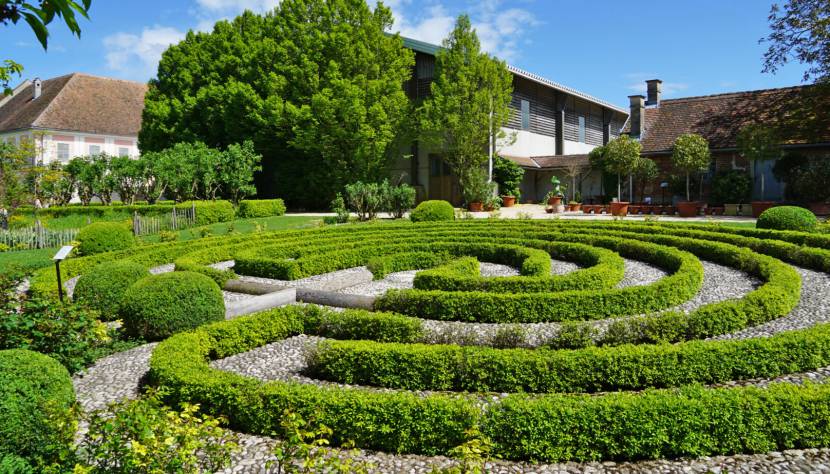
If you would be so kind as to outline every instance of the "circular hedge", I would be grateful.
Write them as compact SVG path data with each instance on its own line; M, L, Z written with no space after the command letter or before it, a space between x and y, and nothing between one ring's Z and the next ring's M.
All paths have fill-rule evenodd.
M124 224L112 222L96 222L82 228L79 233L77 238L80 243L79 250L84 255L91 255L106 252L131 248L135 245L135 239L132 233Z
M454 209L450 203L442 200L428 200L420 203L410 214L410 218L412 222L441 221L449 221L454 220L455 216Z
M129 287L142 278L149 276L149 272L144 266L128 261L115 261L102 263L80 277L74 289L73 297L75 301L85 306L100 312L103 320L111 320L117 317L126 291Z
M757 220L756 227L761 229L788 230L810 232L814 230L818 223L816 216L810 210L796 206L779 206L768 209L761 214Z
M126 291L120 313L127 334L151 341L164 339L175 333L197 327L210 322L220 321L224 319L225 311L223 296L219 286L208 276L192 272L172 272L143 278L134 284Z
M45 355L27 350L13 349L0 351L0 436L0 458L10 458L4 462L12 464L12 455L24 460L33 466L45 466L59 460L62 451L68 449L75 434L71 428L67 430L64 424L72 420L69 409L76 402L71 378L67 369L55 360Z

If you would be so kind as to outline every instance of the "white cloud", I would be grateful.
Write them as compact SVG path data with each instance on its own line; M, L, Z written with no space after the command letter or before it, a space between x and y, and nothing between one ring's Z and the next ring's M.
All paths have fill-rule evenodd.
M122 32L104 38L104 46L107 51L106 58L108 67L114 70L126 73L133 77L145 79L150 76L155 75L157 65L163 52L172 44L179 42L184 38L185 33L171 27L156 26L151 28L145 28L139 35Z
M222 12L239 13L245 10L251 10L259 13L272 10L280 3L280 0L197 0L198 5L204 9L214 12Z

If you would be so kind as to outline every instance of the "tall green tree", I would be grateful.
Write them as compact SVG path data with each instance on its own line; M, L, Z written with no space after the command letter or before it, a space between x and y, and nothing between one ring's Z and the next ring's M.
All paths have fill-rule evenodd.
M30 201L32 196L30 187L26 184L25 174L29 166L29 159L37 153L34 144L31 140L24 140L17 144L0 141L0 228L7 228L8 222L8 216L12 215L18 207Z
M692 173L701 172L707 170L711 162L711 158L708 141L702 136L695 134L684 134L677 137L674 143L673 147L671 160L674 167L685 174L686 182L686 201L691 201L690 196L690 177Z
M622 135L612 140L599 151L589 155L593 163L600 163L606 171L617 175L617 198L622 201L622 176L631 174L635 169L640 159L641 145L639 141L632 139L627 135Z
M468 16L463 15L458 18L454 29L443 42L443 48L436 54L435 79L431 86L431 96L424 101L418 113L422 141L444 149L443 158L459 179L463 191L476 181L478 171L488 159L488 149L491 145L490 141L505 137L501 128L509 119L512 88L512 76L505 63L481 51L480 42Z
M218 181L220 182L223 194L229 199L235 203L247 196L255 194L256 190L254 184L254 173L261 170L260 164L262 157L256 152L252 141L248 140L241 144L232 144L221 155L218 171Z
M395 139L406 127L410 106L402 86L410 78L414 59L399 37L384 33L392 24L392 12L380 3L372 10L364 0L283 0L274 11L262 17L247 11L232 21L220 21L209 34L190 32L182 42L169 48L163 55L158 68L158 78L150 82L139 139L142 152L164 150L179 141L201 141L214 148L222 149L250 138L262 158L263 171L258 175L257 186L260 196L280 195L296 206L325 206L346 183L357 181L375 181L384 176L391 158L397 152Z
M88 13L92 0L82 0L78 2L71 0L41 0L37 1L17 0L0 0L0 25L16 24L22 20L26 22L32 30L43 48L47 50L50 24L56 17L61 18L72 33L80 39L81 31L80 26L77 21L76 14L88 19ZM3 91L3 96L12 93L9 84L13 75L22 75L23 66L11 59L5 59L0 67L0 87Z

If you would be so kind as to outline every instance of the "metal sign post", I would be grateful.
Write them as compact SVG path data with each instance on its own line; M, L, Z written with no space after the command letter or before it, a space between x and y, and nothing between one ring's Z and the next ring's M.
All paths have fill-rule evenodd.
M60 269L60 262L67 258L73 249L73 246L63 246L55 255L53 259L55 263L57 278L58 290L59 298L62 303L63 300L63 290Z

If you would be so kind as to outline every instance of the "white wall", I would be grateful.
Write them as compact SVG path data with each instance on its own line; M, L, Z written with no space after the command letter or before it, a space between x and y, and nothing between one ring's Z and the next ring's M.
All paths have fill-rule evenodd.
M564 155L587 154L597 146L585 143L564 140Z
M133 157L139 156L136 137L126 137L88 133L45 131L30 131L15 132L6 134L0 134L0 139L11 139L18 144L22 137L35 140L37 146L40 151L37 160L47 164L57 160L57 143L69 143L69 159L76 157L89 155L89 145L99 146L101 152L113 156L119 156L119 148L128 148L128 156ZM103 143L87 143L84 138L89 138L97 140L103 140Z
M515 136L515 141L508 145L502 142L510 142L507 140L503 140L498 143L497 152L504 155L513 156L529 157L538 156L550 156L555 154L556 150L556 141L554 137L538 134L527 131L504 128L501 129L506 133L508 137Z

